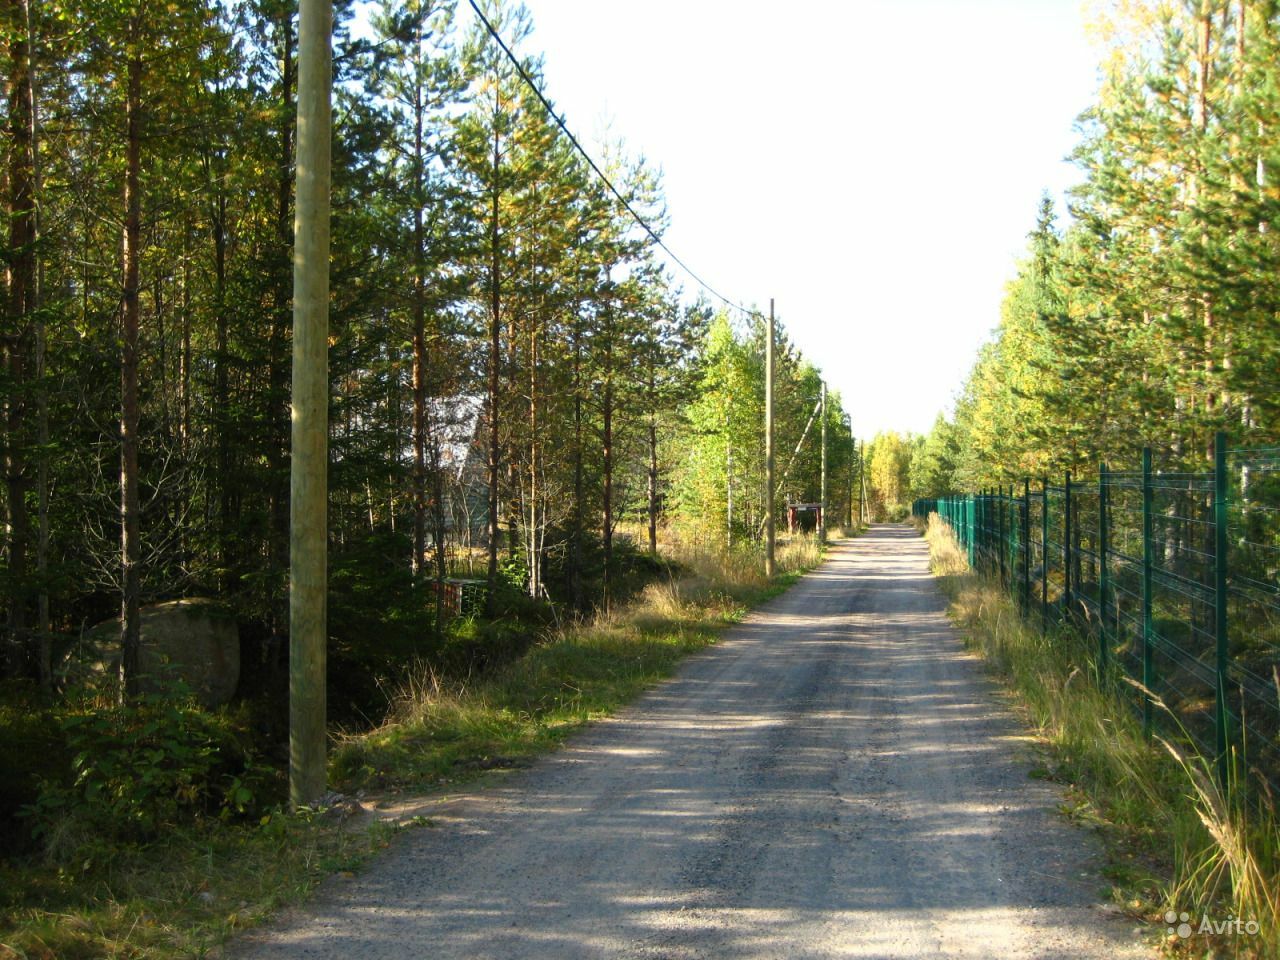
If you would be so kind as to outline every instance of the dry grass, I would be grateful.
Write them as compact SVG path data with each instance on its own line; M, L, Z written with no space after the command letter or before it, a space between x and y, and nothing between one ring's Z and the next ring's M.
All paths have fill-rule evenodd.
M670 554L679 566L690 572L694 579L714 588L732 593L744 590L762 590L768 585L764 570L763 549L757 543L735 544L733 549L710 549L703 545L674 543ZM810 569L821 561L823 549L815 537L804 535L778 539L775 551L776 572L781 576Z

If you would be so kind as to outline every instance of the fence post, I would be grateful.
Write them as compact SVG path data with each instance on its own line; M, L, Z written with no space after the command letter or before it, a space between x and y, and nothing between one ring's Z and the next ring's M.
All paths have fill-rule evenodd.
M1005 511L1006 531L1005 555L1006 561L1006 585L1013 594L1012 588L1015 581L1017 551L1019 540L1020 524L1016 522L1014 506L1016 502L1014 485L1011 484L1003 502Z
M1108 511L1109 493L1107 483L1107 467L1105 462L1099 463L1098 510L1099 604L1099 656L1098 675L1101 682L1107 670L1109 655L1106 624L1106 614L1108 602L1109 585L1107 556L1108 550Z
M998 577L999 571L998 541L1000 532L999 523L999 505L997 488L990 488L988 492L988 550L990 573Z
M1002 587L1006 585L1006 544L1005 521L1005 502L1003 484L998 487L999 492L996 500L997 522L997 541L999 576Z
M974 499L974 540L975 562L978 569L985 569L985 559L983 549L984 545L983 538L983 524L984 494L985 488L980 488Z
M1213 493L1215 544L1214 549L1216 672L1216 687L1215 706L1219 777L1225 791L1229 781L1230 758L1228 753L1229 737L1228 725L1229 709L1226 696L1229 647L1227 616L1227 574L1228 530L1226 448L1226 434L1220 431L1215 437L1214 454L1214 482Z
M991 488L987 487L982 496L982 551L988 574L993 573L996 567L995 558L991 556L991 541L996 539L995 532L992 528L992 518L995 513L992 508L996 506L992 499Z
M987 571L990 575L996 572L996 566L993 547L993 543L995 539L995 504L993 490L988 487L984 500L984 543L987 560Z
M1063 559L1064 563L1063 578L1062 615L1063 620L1070 615L1071 609L1072 513L1071 482L1071 474L1069 470L1064 474L1064 530Z
M998 550L999 527L998 520L998 499L997 488L989 488L987 493L988 527L988 553L989 573L999 576Z
M966 496L964 505L965 513L966 545L970 569L975 569L974 524L976 503L974 494Z
M1023 576L1022 603L1023 616L1030 616L1030 552L1031 548L1030 533L1030 479L1025 477L1021 511L1022 557Z
M1153 653L1152 649L1153 629L1152 597L1153 541L1152 451L1150 447L1143 447L1142 455L1142 682L1149 694L1144 694L1143 711L1143 731L1147 738L1151 737L1154 687Z
M1049 520L1049 505L1048 476L1042 476L1041 554L1041 607L1042 633L1048 633L1048 589L1049 559L1048 542Z
M1007 578L1006 584L1012 594L1020 593L1020 590L1015 592L1013 588L1015 582L1021 525L1017 520L1015 486L1011 484L1005 497L1006 529L1006 545L1005 549Z
M992 509L992 496L990 488L985 488L982 503L982 547L983 559L986 573L993 573L994 561L991 549L991 541L993 536L991 527Z

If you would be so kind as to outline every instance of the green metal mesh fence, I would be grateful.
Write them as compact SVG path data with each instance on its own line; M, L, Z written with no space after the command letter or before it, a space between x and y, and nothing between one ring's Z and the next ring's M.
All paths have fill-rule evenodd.
M1158 725L1178 728L1227 777L1233 758L1273 787L1280 787L1280 448L1231 450L1219 436L1213 471L1187 472L1153 463L1151 451L1144 451L1141 470L1116 471L1101 465L1096 477L1025 480L1016 485L916 502L912 510L922 519L935 512L951 527L976 571L999 580L1011 591L1028 620L1046 632L1063 623L1092 638L1094 653L1088 665L1102 683L1117 683L1127 676L1142 685L1126 684L1149 732ZM1153 697L1169 710L1156 709Z

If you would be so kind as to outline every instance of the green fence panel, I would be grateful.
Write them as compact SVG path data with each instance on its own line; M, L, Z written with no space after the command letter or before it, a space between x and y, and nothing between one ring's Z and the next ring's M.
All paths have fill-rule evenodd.
M913 515L925 522L935 513L953 532L972 567L1008 588L1025 617L1033 617L1038 592L1039 628L1048 634L1056 621L1066 622L1095 638L1098 680L1128 675L1141 688L1134 700L1145 734L1152 737L1160 717L1153 708L1158 701L1175 720L1171 730L1185 732L1225 783L1235 783L1233 757L1280 789L1280 448L1229 449L1221 434L1215 438L1212 471L1157 468L1151 447L1142 450L1140 470L1123 471L1099 463L1096 485L1075 481L1066 470L1059 487L1042 477L1037 491L1027 477L1017 486L996 485L971 494L954 494L913 503Z

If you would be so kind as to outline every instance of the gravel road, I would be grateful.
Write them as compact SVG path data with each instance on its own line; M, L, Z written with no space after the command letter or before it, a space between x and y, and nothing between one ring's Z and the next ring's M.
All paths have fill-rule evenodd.
M1146 958L1132 923L1101 907L1096 839L1058 815L1059 789L1028 776L1034 762L1025 735L976 661L963 651L927 567L927 547L908 526L884 525L834 547L827 562L618 716L592 728L555 755L460 798L435 801L424 810L437 826L411 832L363 875L328 883L313 903L234 944L229 954L241 960L416 960L420 958L807 958L829 957Z

